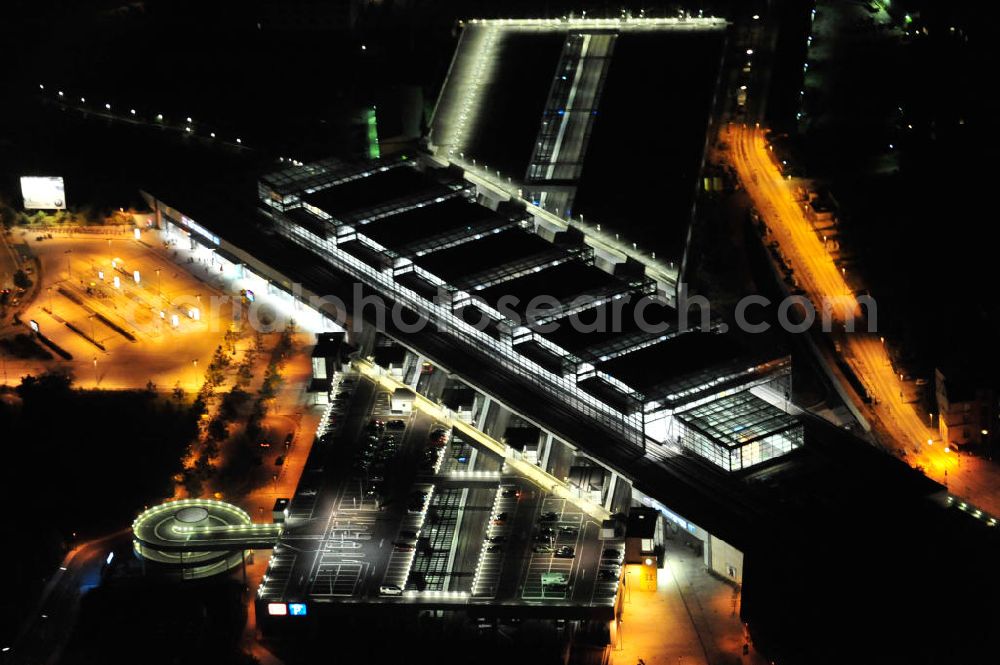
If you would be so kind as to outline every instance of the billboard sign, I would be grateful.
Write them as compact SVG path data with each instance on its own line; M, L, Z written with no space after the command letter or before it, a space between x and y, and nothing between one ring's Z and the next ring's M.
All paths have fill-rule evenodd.
M62 177L47 177L25 176L20 178L22 195L25 209L35 210L40 209L66 209L64 181Z

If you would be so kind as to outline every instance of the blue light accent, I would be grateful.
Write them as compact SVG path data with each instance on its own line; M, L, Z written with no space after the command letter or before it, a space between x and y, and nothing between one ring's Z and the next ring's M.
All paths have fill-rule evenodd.
M289 614L292 616L307 616L307 605L304 603L288 603Z
M564 109L560 109L559 108L558 113L560 116L564 115L565 112Z

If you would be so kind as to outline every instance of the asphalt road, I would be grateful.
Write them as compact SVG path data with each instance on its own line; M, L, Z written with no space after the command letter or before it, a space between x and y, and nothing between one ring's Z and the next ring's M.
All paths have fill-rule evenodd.
M926 415L917 411L907 398L908 389L895 369L881 337L863 330L865 322L859 318L855 332L838 332L837 336L843 357L873 398L875 404L867 410L877 421L884 442L899 452L911 466L923 468L924 473L982 509L1000 516L1000 469L986 461L961 456L945 447ZM835 302L834 321L843 322L847 313L860 313L843 272L837 266L795 200L787 180L782 178L760 129L733 125L725 133L732 150L730 154L742 182L779 245L783 254L792 265L800 285L817 308L825 301Z
M57 662L61 652L72 633L83 593L99 584L102 569L109 551L127 546L131 536L130 528L80 545L68 554L45 588L37 608L29 617L4 662L21 663L28 665L49 665Z

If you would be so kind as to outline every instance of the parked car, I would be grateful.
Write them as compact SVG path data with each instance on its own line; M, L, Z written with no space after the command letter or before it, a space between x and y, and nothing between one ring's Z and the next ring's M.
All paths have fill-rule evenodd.
M382 595L395 596L401 596L403 593L403 589L396 585L381 585L380 588L380 592Z
M568 546L562 546L557 549L554 556L560 558L575 558L575 548Z

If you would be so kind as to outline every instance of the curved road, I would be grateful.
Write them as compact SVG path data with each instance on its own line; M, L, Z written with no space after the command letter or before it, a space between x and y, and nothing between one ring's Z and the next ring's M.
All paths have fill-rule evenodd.
M1000 516L1000 468L976 458L962 457L945 449L931 423L905 401L903 383L895 370L881 336L863 330L866 326L842 269L838 268L806 217L787 180L782 177L762 129L739 125L731 125L722 131L722 138L729 144L729 158L747 192L794 272L799 284L820 313L825 302L830 307L833 322L842 326L846 320L857 318L857 331L838 334L843 356L875 401L871 411L889 440L883 442L904 453L911 466L922 467L926 474L990 513Z
M4 662L21 663L28 665L49 665L56 662L71 634L76 621L80 598L88 590L99 584L102 570L109 551L126 546L130 540L130 529L126 528L98 539L91 540L78 546L69 552L44 589L37 607L27 619L10 651L6 652Z

